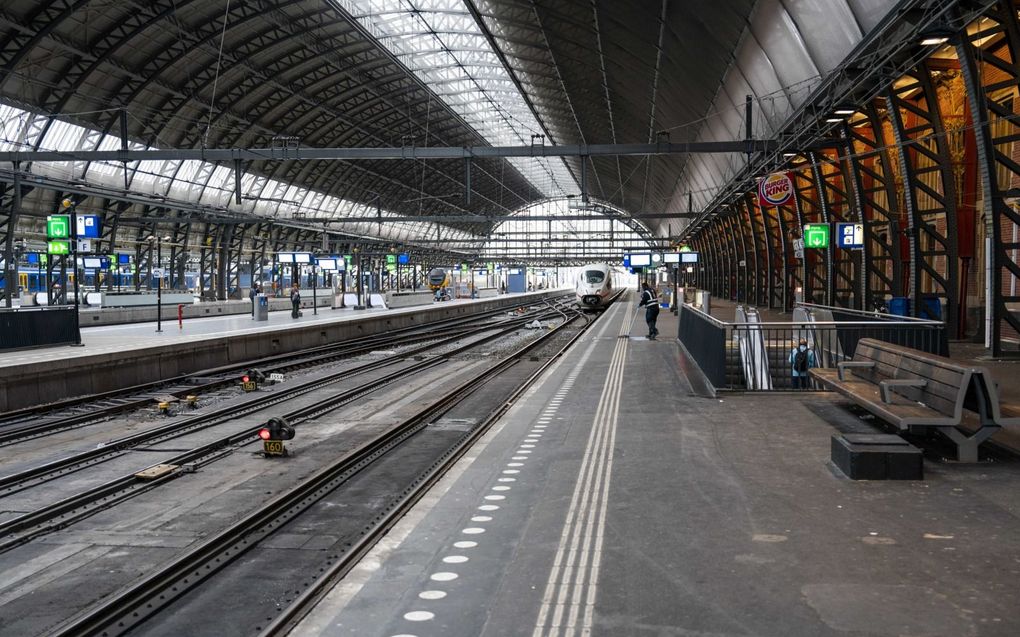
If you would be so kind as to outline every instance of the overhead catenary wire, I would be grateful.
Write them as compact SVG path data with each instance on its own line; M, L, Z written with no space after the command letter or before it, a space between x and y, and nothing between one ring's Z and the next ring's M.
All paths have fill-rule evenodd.
M213 110L216 104L216 86L220 79L220 64L223 59L223 42L227 37L227 19L230 15L230 0L227 0L226 5L223 11L223 28L220 32L220 49L216 56L216 69L213 75L212 96L209 100L209 120L205 127L205 133L202 137L202 148L207 148L209 144L209 129L212 123Z

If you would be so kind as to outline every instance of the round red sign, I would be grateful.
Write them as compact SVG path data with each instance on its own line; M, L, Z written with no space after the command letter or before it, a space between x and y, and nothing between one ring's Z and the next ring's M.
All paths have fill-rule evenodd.
M760 205L765 206L778 206L788 202L793 194L793 186L792 181L788 173L782 172L771 174L759 181L758 190Z

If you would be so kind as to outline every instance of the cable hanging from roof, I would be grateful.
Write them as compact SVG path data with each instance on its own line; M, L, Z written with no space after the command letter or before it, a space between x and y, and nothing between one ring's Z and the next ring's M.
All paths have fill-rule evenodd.
M211 126L219 73L220 69L224 44L230 5L231 0L226 0L221 34L212 90L209 109L208 120L204 134L202 144L203 148L208 147L208 138Z

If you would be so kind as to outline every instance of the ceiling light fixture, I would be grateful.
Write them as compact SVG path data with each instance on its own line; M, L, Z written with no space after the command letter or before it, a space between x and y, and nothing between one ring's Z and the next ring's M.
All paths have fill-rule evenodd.
M955 30L943 25L936 25L920 32L918 35L922 46L932 46L944 44L955 34Z

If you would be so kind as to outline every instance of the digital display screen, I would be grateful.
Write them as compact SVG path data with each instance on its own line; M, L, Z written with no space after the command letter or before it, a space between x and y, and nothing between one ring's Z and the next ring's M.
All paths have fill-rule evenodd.
M130 255L126 254L117 254L118 264L130 264Z
M309 264L312 262L311 253L294 253L293 255L295 263L304 264Z
M322 270L333 271L337 271L337 260L334 258L317 258L317 263Z
M651 265L651 254L630 254L630 267L643 267Z
M664 263L671 264L681 263L681 257L680 253L672 252L674 253L664 253L663 258Z
M521 274L521 269L517 268L513 268L509 269L509 274L512 275L517 275Z
M699 252L686 252L681 254L681 263L697 263L699 260Z
M278 263L294 263L294 253L278 253L276 256Z
M98 269L103 268L102 259L97 257L85 257L83 260L83 267L87 269Z

